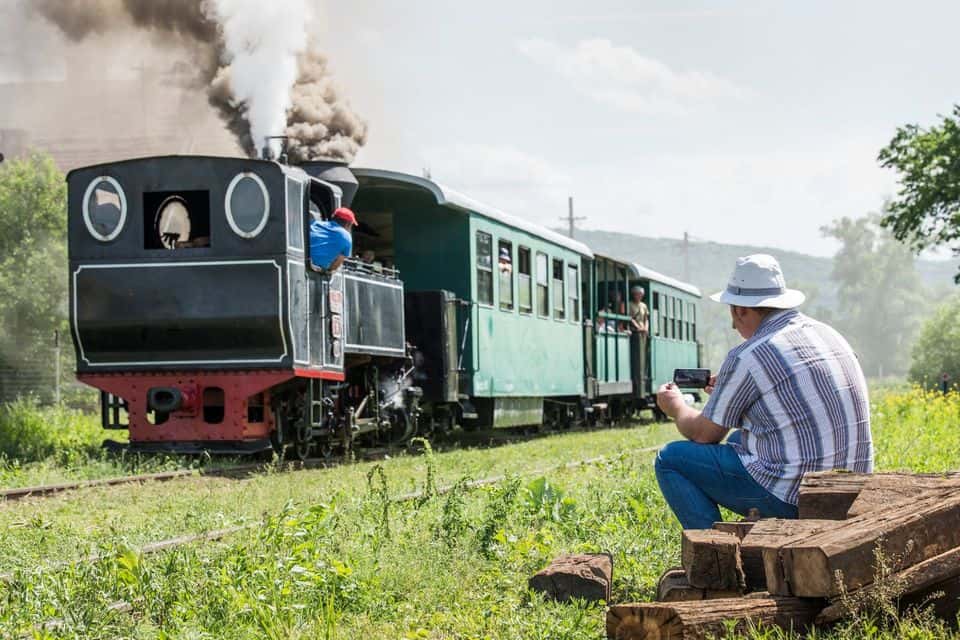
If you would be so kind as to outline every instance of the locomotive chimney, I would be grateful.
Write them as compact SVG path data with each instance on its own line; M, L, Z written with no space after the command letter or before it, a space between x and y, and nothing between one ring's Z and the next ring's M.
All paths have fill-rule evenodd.
M342 191L342 205L349 207L360 185L345 162L331 159L318 159L301 163L300 167L312 177L337 185Z

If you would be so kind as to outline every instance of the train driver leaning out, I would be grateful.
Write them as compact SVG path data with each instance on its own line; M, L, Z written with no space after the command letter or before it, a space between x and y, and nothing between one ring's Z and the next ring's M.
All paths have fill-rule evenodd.
M733 327L745 341L730 351L707 391L711 395L701 412L687 405L673 382L660 386L657 397L659 408L676 422L677 429L685 439L667 444L656 457L655 468L660 489L684 529L707 529L721 517L718 505L745 516L755 508L761 517L797 518L799 485L804 473L832 469L872 472L873 454L867 387L859 362L846 340L836 330L797 311L805 294L787 288L778 261L769 255L759 254L739 258L727 288L710 299L729 305Z
M310 255L312 266L316 269L332 272L339 268L345 259L351 255L352 247L351 230L357 223L354 213L346 207L342 207L335 210L330 220L313 219L310 226Z

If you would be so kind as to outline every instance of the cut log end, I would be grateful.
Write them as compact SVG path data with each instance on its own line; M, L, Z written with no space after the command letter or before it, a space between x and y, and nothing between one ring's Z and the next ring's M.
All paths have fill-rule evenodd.
M740 540L733 534L710 529L708 530L684 530L681 543L681 554L682 564L690 584L696 588L724 591L744 591L745 581L740 554Z

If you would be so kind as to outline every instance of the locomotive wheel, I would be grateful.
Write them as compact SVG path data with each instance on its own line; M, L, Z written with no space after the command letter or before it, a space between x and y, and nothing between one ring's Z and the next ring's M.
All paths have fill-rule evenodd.
M328 440L322 444L317 444L317 452L320 457L326 460L332 458L334 453L334 447Z
M294 450L297 457L300 461L306 461L309 457L312 447L312 443L308 441L304 442L299 442L295 444Z
M273 449L278 456L282 456L288 444L286 435L284 432L284 426L282 419L278 421L270 435L270 439Z

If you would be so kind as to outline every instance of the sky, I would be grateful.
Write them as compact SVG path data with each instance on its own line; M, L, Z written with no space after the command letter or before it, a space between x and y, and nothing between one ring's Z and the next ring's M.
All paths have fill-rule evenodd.
M762 0L740 1L488 0L482 3L429 0L358 0L326 4L324 43L332 65L356 109L370 121L370 138L355 164L430 173L437 181L542 224L560 226L571 194L583 227L676 238L687 232L695 239L762 245L832 256L837 244L821 236L820 227L838 218L877 211L896 190L896 175L878 166L876 155L902 123L931 123L959 100L955 26L960 23L960 3L953 1Z
M485 0L481 3L432 0L313 0L321 17L316 28L335 75L355 108L369 122L369 138L354 164L429 174L436 180L487 203L543 225L560 227L571 195L582 227L662 237L680 237L687 231L693 239L767 246L832 256L838 245L822 236L819 228L837 218L875 212L896 190L896 175L879 167L875 157L901 124L930 124L960 99L955 30L960 21L960 3L955 0L712 0L591 0ZM3 64L5 55L27 59L35 77L62 77L71 60L70 49L56 43L50 27L12 24L13 6L30 0L0 0L0 86L21 80ZM137 41L111 53L119 70L134 75ZM37 119L34 105L0 105L0 126L16 126L12 106Z

